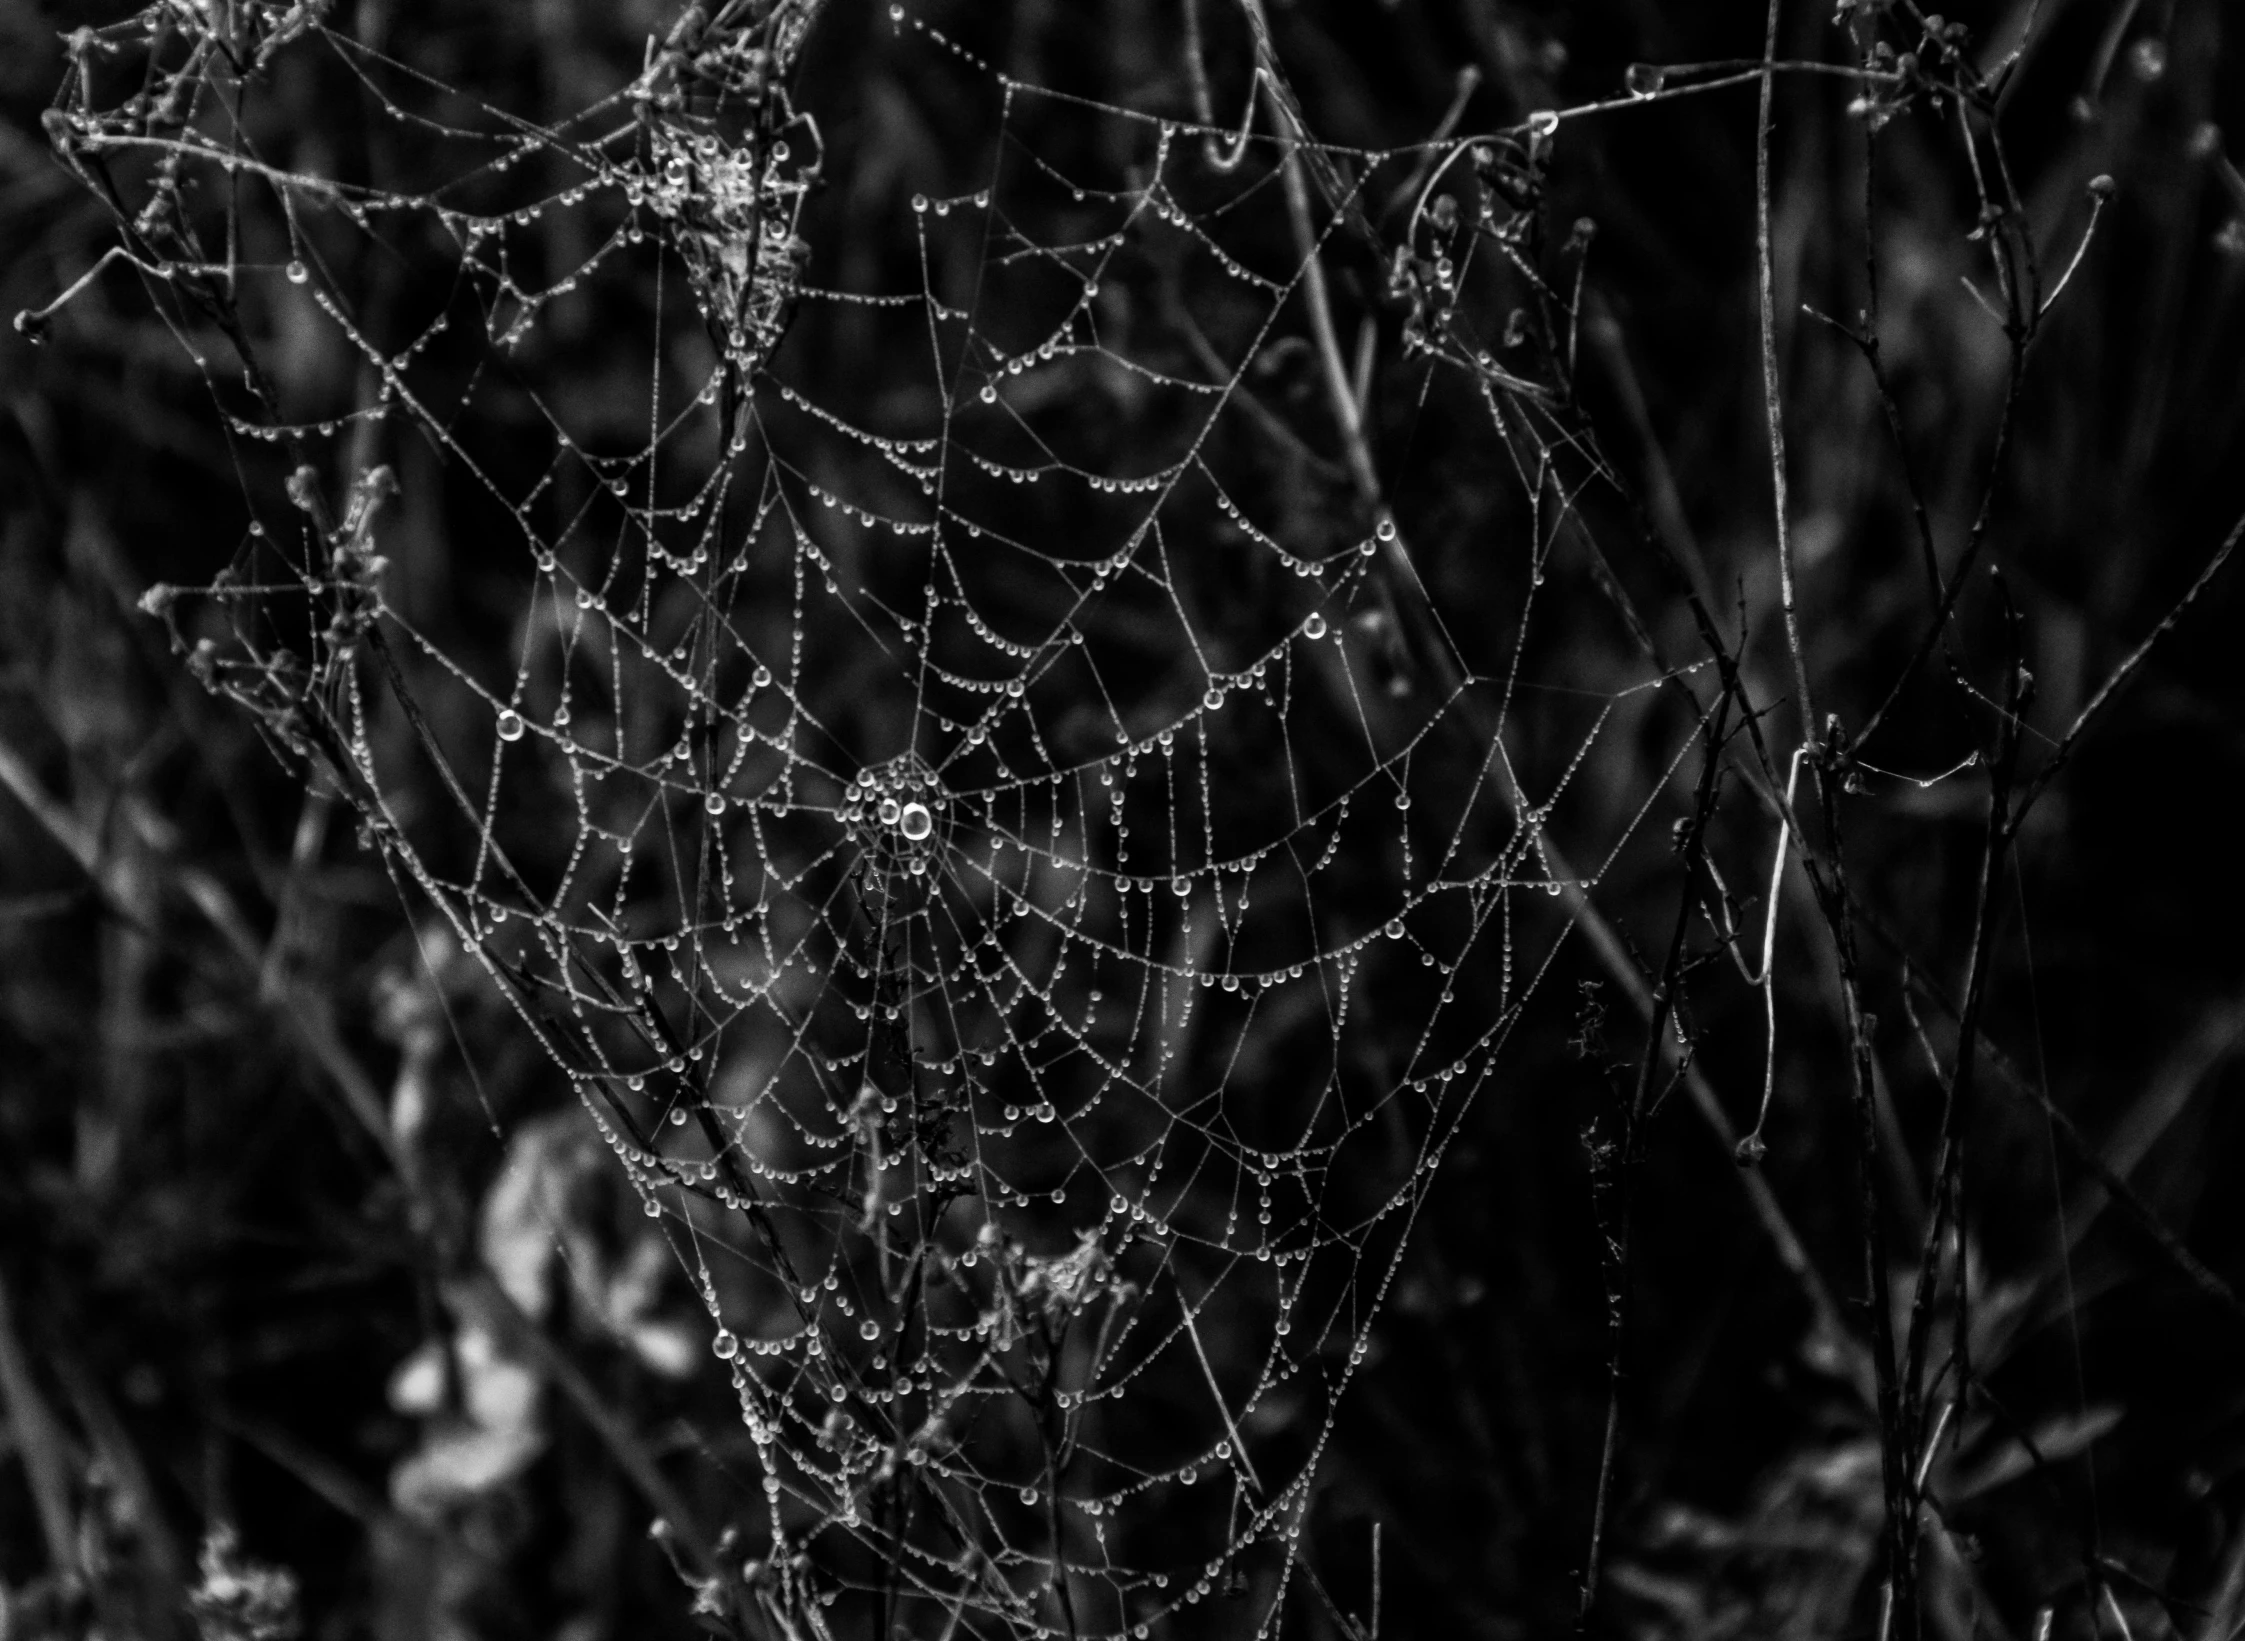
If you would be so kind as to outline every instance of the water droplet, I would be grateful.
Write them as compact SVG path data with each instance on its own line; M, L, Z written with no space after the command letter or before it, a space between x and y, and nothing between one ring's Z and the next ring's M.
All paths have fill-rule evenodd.
M1322 638L1328 630L1325 618L1320 614L1314 612L1307 617L1302 626L1302 633L1307 639L1316 640Z
M880 1325L876 1320L868 1318L861 1325L859 1331L861 1338L868 1342L877 1341L881 1335Z
M739 1343L735 1335L729 1330L720 1329L713 1338L712 1347L714 1354L721 1360L733 1360L739 1353Z
M511 710L500 713L497 722L497 734L501 740L511 742L520 740L525 732L525 724L519 714Z
M980 397L983 403L994 403L998 397L994 386L986 384L980 391Z
M1625 76L1625 84L1629 93L1634 97L1649 98L1658 95L1664 87L1666 69L1658 65L1646 63L1634 63L1628 67Z
M1397 528L1392 518L1384 516L1378 523L1375 533L1378 540L1383 543L1391 543L1397 539Z
M1560 123L1558 112L1548 109L1531 112L1526 125L1532 136L1543 139L1548 139L1556 134Z
M926 195L916 193L912 198L911 204L914 213L925 213L929 206L929 201Z
M883 826L897 826L901 816L901 807L897 800L892 797L884 797L879 804L876 815Z
M932 833L932 814L926 805L917 801L904 805L899 822L900 831L907 839L916 842L926 839Z
M302 261L293 259L286 265L285 274L290 283L301 284L306 282L309 276L307 267Z
M722 815L726 810L728 801L724 794L719 792L711 792L705 797L704 806L707 813L712 816Z

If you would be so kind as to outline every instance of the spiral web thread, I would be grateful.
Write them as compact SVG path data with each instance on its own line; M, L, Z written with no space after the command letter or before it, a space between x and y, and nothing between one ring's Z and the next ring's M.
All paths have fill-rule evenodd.
M196 671L344 794L393 871L419 887L561 1067L690 1276L736 1394L764 1494L703 1596L783 1634L827 1633L858 1602L916 1633L1125 1635L1213 1622L1214 1595L1248 1596L1258 1634L1278 1626L1322 1453L1419 1209L1468 1106L1502 1080L1503 1049L1561 935L1547 826L1622 698L1659 680L1556 656L1530 677L1524 635L1569 504L1551 478L1545 405L1476 341L1473 278L1535 280L1531 189L1550 129L1376 153L1194 123L1022 84L913 11L891 8L882 49L975 88L991 119L980 187L898 208L892 244L854 260L817 238L818 194L846 182L786 87L818 8L784 1L699 16L650 40L645 71L562 126L534 126L325 28L318 6L170 6L78 43L62 146L145 189L124 250L179 309L322 326L345 339L361 384L347 412L307 421L258 367L241 387L182 323L235 435L256 519L219 583L151 594ZM1272 360L1316 358L1315 259L1391 198L1392 298L1456 437L1517 478L1526 532L1486 550L1518 609L1504 667L1478 674L1448 645L1384 501L1306 508L1287 489L1332 437L1329 401L1259 392ZM511 600L513 672L485 675L392 582L412 499L373 454L411 440L478 497L491 531L462 552ZM377 190L266 162L221 88L285 53L326 53L416 175ZM569 392L572 302L642 293L645 398L624 409ZM875 338L883 382L822 379L817 340L848 326ZM1509 749L1527 699L1546 743L1534 789ZM198 218L187 177L266 236ZM1610 861L1651 804L1622 827L1569 853ZM1446 177L1480 213L1478 235L1435 190ZM373 265L394 291L376 304L348 276Z

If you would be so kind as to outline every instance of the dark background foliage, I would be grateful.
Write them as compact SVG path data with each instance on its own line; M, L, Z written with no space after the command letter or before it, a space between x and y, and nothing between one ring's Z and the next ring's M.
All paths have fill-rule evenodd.
M743 1508L721 1453L733 1411L723 1383L667 1377L609 1333L560 1321L528 1356L567 1396L530 1468L433 1519L400 1506L397 1479L428 1435L391 1393L398 1367L445 1327L439 1249L468 1235L524 1133L570 1146L568 1092L498 999L439 952L434 992L395 884L244 713L202 691L137 604L148 584L207 579L279 476L245 463L144 282L114 268L54 317L45 347L0 333L0 1460L0 1634L226 1635L205 1545L230 1526L243 1579L285 1568L315 1636L689 1634L686 1590L653 1541L647 1472L711 1523ZM2245 1615L2245 1315L2224 1283L2245 1267L2235 1108L2245 1016L2245 863L2232 794L2245 789L2235 571L2198 597L2071 753L1978 917L1986 764L1929 786L1873 773L1848 812L1897 1293L1916 1269L1970 950L1985 937L1980 1099L1963 1134L1980 1377L1925 1524L1926 1624L1936 1634L2231 1635ZM1854 1339L1869 1340L1845 1026L1832 938L1796 866L1777 937L1780 1046L1766 1160L1747 1175L1681 1096L1657 1107L1638 1142L1627 1270L1606 1255L1643 1019L1590 942L1570 941L1441 1174L1327 1454L1305 1546L1334 1605L1299 1599L1288 1624L1332 1635L1371 1613L1375 1543L1385 1635L1542 1635L1575 1624L1600 1472L1617 1274L1631 1314L1595 1629L1646 1635L1872 1634L1878 1625L1879 1421L1741 1187L1766 1180ZM2006 433L2007 342L1960 282L1991 289L1954 110L1909 109L1881 131L1871 180L1847 81L1785 75L1775 95L1771 230L1803 640L1820 708L1859 730L1929 629L1910 474L1947 566L1986 505L1987 540L1950 632L1861 756L1876 769L1931 776L1998 746L2010 600L2035 692L2019 757L2029 773L2213 558L2245 503L2241 42L2221 0L1986 2L1954 11L1984 67L2026 40L1999 107L2024 232L2055 271L2087 229L2092 176L2115 183L2090 248L2026 358ZM1568 124L1554 151L1547 218L1593 221L1574 396L1620 484L1582 504L1605 558L1563 545L1522 643L1618 690L1634 676L1611 596L1625 590L1665 654L1697 660L1701 636L1634 526L1637 510L1696 571L1778 745L1799 734L1778 603L1755 293L1755 87L1751 84ZM1762 8L1623 0L1308 0L1272 7L1277 42L1318 138L1373 149L1424 139L1471 76L1461 131L1619 94L1628 65L1760 58ZM905 76L856 0L833 0L797 100L830 111L816 237L843 284L916 283L901 201L968 188L988 113L956 86ZM1368 433L1437 607L1472 665L1500 670L1519 617L1488 556L1520 500L1397 358L1404 321L1369 256L1335 254L1344 335L1371 314L1382 360ZM343 0L329 23L536 116L578 107L635 70L659 6ZM114 242L111 214L50 159L40 119L64 73L63 33L114 11L21 2L0 15L0 313L44 306ZM961 34L1020 80L1190 117L1180 13L1157 0L951 6ZM398 605L451 652L504 670L512 593L491 575L489 501L412 446L402 450ZM1656 843L1620 857L1592 897L1648 978L1659 979L1680 882L1665 828L1691 812L1693 766L1664 777L1677 723L1651 707L1602 739L1576 799L1587 821L1660 795ZM602 292L557 318L524 365L589 420L646 372L631 293ZM411 175L410 143L380 153L337 79L280 72L266 116L302 168ZM1743 1132L1762 1076L1761 1002L1714 958L1690 989L1696 1062ZM873 394L883 378L876 327L807 309L788 356ZM1770 834L1748 805L1718 810L1707 845L1758 927ZM271 338L294 391L348 405L355 365L328 332ZM638 1205L596 1166L571 1176L586 1238L618 1259ZM1824 3L1783 7L1782 57L1849 62L1844 22ZM1337 472L1314 372L1280 357L1259 373ZM1530 764L1558 768L1585 731L1559 700L1518 720ZM1236 106L1248 45L1228 8L1203 4L1211 77ZM1885 398L1846 326L1865 306L1866 208L1874 214ZM406 1100L427 1106L420 1167L381 1142ZM1295 495L1309 527L1352 504L1330 477ZM1081 139L1061 108L1024 127L1042 153ZM1924 25L1907 5L1856 20L1904 40ZM657 1291L645 1325L686 1316L681 1292Z

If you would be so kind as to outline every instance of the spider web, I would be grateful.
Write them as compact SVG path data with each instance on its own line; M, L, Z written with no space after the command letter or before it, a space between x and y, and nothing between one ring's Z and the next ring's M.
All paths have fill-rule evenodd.
M134 173L146 192L123 253L189 310L311 327L342 337L358 370L342 408L254 362L240 387L207 360L255 516L228 576L150 595L197 671L352 804L369 844L447 920L566 1076L691 1278L761 1470L762 1514L704 1599L757 1606L777 1633L824 1632L836 1602L869 1603L915 1633L1139 1635L1245 1590L1264 1633L1286 1600L1320 1462L1418 1211L1467 1110L1505 1077L1504 1049L1564 929L1552 897L1579 889L1549 831L1620 701L1661 681L1603 656L1535 656L1527 640L1548 554L1569 523L1545 396L1501 365L1545 289L1533 195L1550 128L1378 152L1313 145L1278 80L1233 129L1020 82L912 7L887 9L880 46L975 102L965 188L900 196L874 246L828 232L847 156L785 89L831 19L785 0L698 14L649 38L644 70L560 125L536 124L324 25L317 5L239 7L226 34L199 8L166 5L79 45L65 144ZM1484 549L1513 629L1475 665L1447 633L1398 520L1441 499L1378 492L1324 279L1371 240L1420 378L1416 415L1518 482L1518 529ZM236 91L281 52L321 54L361 92L395 175L356 184L264 159ZM428 506L378 458L410 443L475 527L456 545L468 613L414 593L393 561ZM639 361L637 399L585 392L586 357L618 348ZM878 381L837 380L822 360L841 336L883 363ZM469 635L493 611L510 631L511 670ZM1569 851L1609 861L1637 822ZM637 315L635 336L594 334L593 312ZM222 230L188 196L232 196Z

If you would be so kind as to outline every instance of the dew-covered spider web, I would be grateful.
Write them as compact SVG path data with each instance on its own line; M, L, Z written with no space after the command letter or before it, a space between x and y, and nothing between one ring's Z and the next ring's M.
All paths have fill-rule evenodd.
M1564 247L1544 243L1536 190L1553 133L1535 127L1375 151L1318 142L1281 79L1239 46L1209 110L1116 103L1003 72L949 10L734 3L654 23L570 118L532 121L471 71L331 28L318 4L165 5L78 43L61 142L127 194L126 252L170 303L232 432L254 521L224 578L151 594L196 671L357 812L364 841L480 962L575 1091L686 1271L754 1449L729 1550L703 1598L793 1636L876 1610L887 1633L1104 1636L1277 1626L1323 1455L1413 1224L1472 1103L1507 1094L1507 1047L1580 895L1640 829L1652 795L1586 810L1625 821L1569 836L1567 808L1620 704L1662 682L1623 642L1595 655L1535 645L1545 563L1578 524L1537 359L1568 347ZM918 177L853 170L884 110L852 101L850 57L873 53L971 109ZM329 157L261 130L255 88L282 55L314 57L367 129ZM1466 542L1471 632L1426 589L1415 520ZM1446 515L1443 464L1502 475L1502 514ZM345 374L292 369L291 337L341 339ZM1677 718L1655 763L1684 758L1695 726Z

